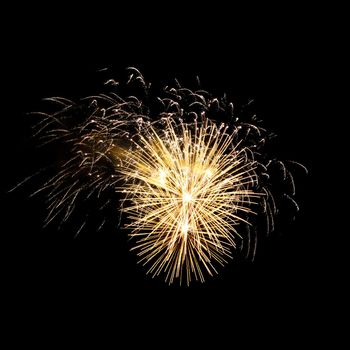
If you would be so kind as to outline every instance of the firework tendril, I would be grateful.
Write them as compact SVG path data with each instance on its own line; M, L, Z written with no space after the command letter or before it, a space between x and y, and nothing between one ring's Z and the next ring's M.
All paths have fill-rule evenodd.
M157 95L136 68L128 68L129 75L124 84L111 80L105 83L112 90L107 93L82 99L77 103L58 97L46 99L54 104L54 113L35 113L40 119L33 130L42 145L57 144L61 146L61 159L55 166L56 172L35 194L46 191L48 212L46 225L59 217L62 223L67 221L84 200L91 198L102 203L99 207L100 211L109 206L115 207L115 215L122 214L121 226L128 231L133 245L131 249L137 253L139 260L154 277L163 273L168 283L173 283L175 279L189 283L194 279L204 282L206 275L217 274L219 265L224 265L239 252L247 258L254 258L258 235L257 226L265 226L259 230L267 233L273 230L280 198L287 199L294 208L299 209L294 199L295 189L293 177L286 164L268 155L264 148L272 136L255 121L241 121L234 111L233 104L227 101L227 97L217 98L203 90L193 91L183 87L176 81L175 87L164 87ZM278 173L278 182L287 182L286 191L274 191L273 174ZM76 233L78 234L86 224L85 218ZM109 217L103 217L99 230ZM304 168L298 162L289 163Z

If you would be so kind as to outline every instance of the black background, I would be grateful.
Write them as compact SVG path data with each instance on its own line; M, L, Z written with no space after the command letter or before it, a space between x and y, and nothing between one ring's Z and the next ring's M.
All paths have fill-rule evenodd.
M93 7L87 15L82 9L73 12L65 7L33 13L24 20L19 18L11 23L17 29L5 36L4 64L1 71L5 90L2 103L2 166L3 227L1 237L3 279L15 324L20 320L28 324L35 313L45 320L59 313L68 321L73 314L88 315L95 311L104 311L118 320L125 307L134 315L133 322L146 322L146 315L159 315L159 323L165 317L177 316L214 323L207 312L212 311L223 323L222 314L248 325L268 323L270 317L285 330L291 330L286 321L296 316L299 321L298 333L310 334L308 320L316 320L323 312L317 296L329 279L323 260L324 224L319 222L319 190L318 163L324 148L318 139L322 125L319 107L324 80L320 66L321 38L324 34L311 13L281 9L280 14L267 16L247 10L212 9L204 14L197 10L170 7L158 13L156 9L146 13L141 9L104 9L96 12ZM191 288L165 285L161 279L150 279L130 251L126 237L111 226L100 234L86 230L76 237L68 230L57 231L55 225L41 229L46 207L42 198L28 198L29 189L6 193L13 186L35 170L41 160L35 158L36 150L30 138L30 122L24 113L41 109L41 98L52 96L77 98L98 92L104 77L97 70L110 67L111 76L129 66L138 67L148 80L169 82L175 77L188 84L200 77L203 88L219 94L226 92L239 104L254 98L256 111L267 127L279 135L277 153L281 158L298 160L310 170L310 176L297 176L297 197L301 210L294 222L283 223L277 232L259 243L255 262L232 262L217 276L202 284L194 284Z

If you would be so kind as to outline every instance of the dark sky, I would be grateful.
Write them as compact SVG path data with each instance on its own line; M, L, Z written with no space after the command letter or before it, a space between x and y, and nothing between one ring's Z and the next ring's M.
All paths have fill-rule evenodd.
M3 158L2 165L2 193L35 170L41 159L35 159L35 148L30 139L30 124L24 113L40 109L42 97L61 96L77 98L98 92L103 79L97 70L109 66L112 74L130 66L138 67L149 80L167 82L175 77L190 84L198 74L204 88L220 94L225 92L241 103L254 98L257 113L270 129L279 135L278 153L280 157L299 161L308 167L311 175L307 177L298 176L297 196L301 209L294 222L284 223L279 231L259 243L255 263L230 263L220 274L203 285L196 284L191 288L166 287L161 280L152 280L144 275L144 269L136 264L136 259L128 250L127 240L111 227L100 235L88 230L76 238L68 229L57 231L55 225L41 229L45 207L42 198L28 199L28 189L4 195L2 241L4 277L13 303L20 309L27 309L31 312L48 307L69 309L70 305L104 305L108 308L119 308L124 302L136 306L153 302L159 308L168 307L173 312L177 312L173 302L212 309L222 308L231 314L235 312L242 314L261 310L260 316L271 312L280 315L303 313L307 306L313 316L317 311L314 296L322 285L319 268L320 248L324 237L315 221L315 195L318 188L316 138L320 121L317 106L322 83L318 65L320 35L310 21L310 15L295 14L271 19L246 13L244 20L236 12L230 15L224 10L203 16L199 13L169 14L146 16L131 10L120 11L110 18L102 19L99 12L86 17L84 13L73 14L62 10L57 13L49 11L43 15L32 16L23 23L17 22L22 29L6 36L5 64L0 68L6 90L2 103Z

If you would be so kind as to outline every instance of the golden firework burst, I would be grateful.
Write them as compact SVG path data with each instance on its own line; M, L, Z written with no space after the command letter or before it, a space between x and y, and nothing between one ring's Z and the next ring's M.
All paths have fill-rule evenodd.
M191 123L185 123L169 116L161 120L161 125L146 125L133 141L133 147L124 154L124 160L118 170L126 184L116 189L126 194L123 210L128 216L129 221L125 227L131 230L131 236L137 240L132 250L136 250L141 262L149 267L148 272L155 276L165 271L167 282L171 283L177 278L181 281L185 278L188 285L193 277L197 280L204 281L206 271L210 276L217 272L215 265L224 265L231 256L240 235L237 228L241 224L248 224L247 216L253 213L252 206L254 199L262 195L254 191L257 180L252 152L241 146L237 139L237 129L230 133L227 126L223 124L219 126L205 118Z
M141 263L148 266L148 272L154 276L164 273L167 283L186 280L188 284L194 279L204 282L206 274L212 275L238 251L236 255L254 260L258 237L275 229L275 218L281 217L278 209L286 203L291 206L294 212L299 210L295 197L295 182L289 166L298 166L307 171L303 165L293 161L282 161L272 155L266 146L275 135L262 127L256 116L240 116L227 96L215 97L205 89L192 90L182 86L176 79L175 86L164 86L160 90L147 82L136 68L130 67L127 82L110 79L105 83L111 87L108 92L84 98L76 102L60 97L49 98L49 113L41 112L33 113L39 120L33 130L42 145L50 144L58 150L42 168L49 170L49 178L31 196L45 192L47 199L47 215L45 225L60 219L60 225L70 222L77 236L86 227L94 227L99 232L109 222L117 223L114 214L121 201L123 214L119 223L128 230ZM214 121L227 121L228 125ZM15 188L26 182L30 176ZM56 159L52 167L52 159Z

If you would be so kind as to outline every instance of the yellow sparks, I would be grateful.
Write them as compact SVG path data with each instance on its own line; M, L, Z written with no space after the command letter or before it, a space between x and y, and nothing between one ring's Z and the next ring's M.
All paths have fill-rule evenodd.
M232 250L236 248L237 237L241 237L237 230L240 223L248 224L246 217L252 212L253 199L261 196L253 190L257 180L254 161L250 156L250 152L236 141L236 132L228 133L228 126L223 125L219 126L207 119L190 124L177 121L171 117L163 119L162 127L151 126L145 127L134 141L135 147L124 155L127 159L118 170L126 184L118 190L127 194L123 210L128 216L129 222L125 227L131 230L131 236L137 239L134 247L142 263L149 266L148 272L155 276L165 271L167 281L171 283L177 278L190 282L192 277L203 282L205 273L212 275L217 272L214 265L224 265L232 255Z

